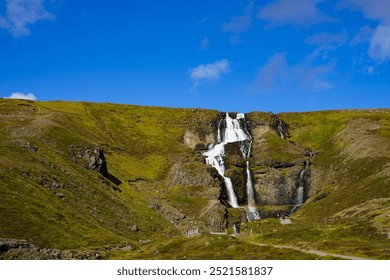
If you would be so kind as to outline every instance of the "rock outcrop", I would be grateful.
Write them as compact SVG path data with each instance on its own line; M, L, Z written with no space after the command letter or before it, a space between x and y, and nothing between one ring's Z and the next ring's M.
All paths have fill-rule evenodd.
M87 168L95 170L105 177L108 177L108 172L107 163L104 155L104 151L102 147L94 146L96 147L79 147L71 146L70 148L72 155L72 160L75 162L80 162Z
M41 248L33 244L30 244L27 240L9 239L0 239L0 260L18 260L22 259L35 260L95 260L105 258L106 251L102 250L61 250L55 249ZM110 248L106 248L107 250Z
M193 131L187 130L184 135L183 138L183 143L189 147L194 150L206 150L209 144L214 142L215 140L214 134L212 132L198 131Z
M104 149L98 146L90 147L77 147L71 144L70 148L72 160L74 162L82 165L86 168L91 169L96 171L114 185L108 185L115 190L119 191L121 190L117 187L123 182L113 175L109 173L106 159L104 153Z

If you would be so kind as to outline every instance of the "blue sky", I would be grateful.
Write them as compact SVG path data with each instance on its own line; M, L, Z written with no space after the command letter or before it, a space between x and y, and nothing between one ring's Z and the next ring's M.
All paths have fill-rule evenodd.
M103 1L69 0L0 0L0 96L46 100L71 100L176 107L217 109L223 111L271 111L275 112L359 108L390 108L390 0L292 0L158 1L127 1L123 0Z

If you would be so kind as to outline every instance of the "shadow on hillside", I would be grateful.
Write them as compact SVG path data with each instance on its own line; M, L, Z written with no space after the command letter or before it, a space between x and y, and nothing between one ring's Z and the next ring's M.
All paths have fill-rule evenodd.
M122 181L115 176L109 173L108 172L106 176L105 176L109 181L117 186L121 185L122 183Z

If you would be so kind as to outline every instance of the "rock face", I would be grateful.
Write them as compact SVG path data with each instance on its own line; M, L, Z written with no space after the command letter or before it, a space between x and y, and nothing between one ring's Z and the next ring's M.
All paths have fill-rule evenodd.
M167 179L167 183L168 187L175 186L175 185L184 187L191 186L198 186L220 187L218 181L214 179L212 175L210 175L210 169L201 162L192 162L190 163L175 163L172 167L170 171Z
M257 195L259 205L286 205L295 203L297 195L297 190L300 178L300 175L304 167L302 166L295 166L284 168L277 168L270 166L265 166L267 167L259 168L254 170L255 188ZM303 175L304 185L306 186L305 191L307 197L310 190L310 172L308 169Z
M282 205L291 204L294 202L295 192L297 182L300 170L300 168L296 167L285 169L280 169L271 167L267 167L266 172L259 172L254 174L255 182L255 189L257 196L259 205Z
M70 147L72 154L72 160L75 162L79 162L81 161L84 165L86 167L97 171L102 175L107 178L109 174L103 148L98 146L92 147L76 147L72 146Z
M250 173L254 188L255 205L263 216L276 216L281 214L285 215L289 214L291 210L296 208L299 200L305 200L309 196L310 190L310 175L309 160L314 155L310 152L309 154L303 147L298 147L288 141L288 125L270 113L266 118L248 118L246 125L251 133L252 143L252 148L250 160ZM237 197L237 201L239 205L246 205L248 200L246 188L247 177L246 168L246 160L242 157L241 144L238 142L225 144L225 155L224 159L225 167L225 175L231 179L234 191ZM228 202L228 196L226 188L224 186L223 178L214 172L212 174L216 180L219 180L221 188L219 199L226 208L223 219L220 218L217 223L229 226L240 221L241 219L245 220L245 215L241 215L237 209L232 210ZM275 158L270 144L276 141L278 149L285 149L285 158L279 156ZM195 137L194 143L201 139ZM214 221L213 228L217 224ZM298 191L299 185L302 188ZM301 171L305 168L305 172Z
M225 206L220 203L220 201L216 200L210 200L209 203L208 207L203 211L201 218L206 217L207 217L206 222L206 224L209 230L210 231L214 232L214 231L218 232L223 231L226 229L226 210Z
M194 150L206 150L209 144L214 142L215 140L214 134L212 132L198 131L199 132L187 130L184 135L183 138L183 143L189 147Z
M72 145L70 147L73 162L83 165L86 168L91 169L96 171L108 180L104 182L104 183L113 189L117 191L122 191L117 187L123 182L113 175L109 173L107 165L107 161L106 161L103 148L98 146L90 147L76 147Z

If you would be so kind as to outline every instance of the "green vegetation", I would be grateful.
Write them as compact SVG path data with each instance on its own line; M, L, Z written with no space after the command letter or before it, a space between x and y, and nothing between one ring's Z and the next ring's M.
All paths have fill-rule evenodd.
M300 210L293 215L293 224L272 226L272 233L264 234L265 230L257 238L267 243L272 242L286 244L302 243L306 246L328 251L373 258L390 259L389 223L384 222L384 217L390 215L389 207L381 204L379 198L390 198L390 172L389 168L390 156L390 138L388 133L390 126L390 110L357 111L332 111L295 114L291 113L281 114L281 118L290 125L291 140L296 144L303 147L311 148L315 154L314 161L311 171L314 176L320 174L322 179L314 182L318 189L312 190L311 197ZM368 216L363 211L368 202L376 205L377 209ZM347 209L355 209L360 215L339 215ZM381 222L375 222L377 216L381 217ZM296 235L300 237L300 241L295 239ZM279 234L273 232L276 227Z
M235 238L230 236L222 235L203 235L191 238L181 237L167 240L162 242L141 245L129 250L122 250L112 251L109 256L109 259L176 259L180 260L191 259L203 259L207 260L228 259L240 259L244 260L263 259L273 260L288 259L330 259L310 254L304 253L290 249L280 249L269 246L258 246Z
M0 237L26 239L31 243L43 247L63 249L95 248L131 244L141 239L156 238L178 233L175 227L149 207L153 196L158 196L165 185L162 180L172 164L180 158L189 154L188 148L181 144L181 138L187 128L196 126L215 116L216 112L201 110L178 110L163 108L128 106L111 104L74 103L68 102L35 102L15 100L0 100L1 127L0 150L2 156L0 162L0 225ZM109 172L120 180L119 191L115 189L113 184L96 172L72 161L71 147L83 146L87 147L102 146L106 151ZM150 184L142 189L142 182L160 180L159 184ZM136 233L129 229L136 224L140 230ZM141 180L137 187L127 182ZM170 196L175 203L178 197Z
M212 124L218 117L217 111L194 109L177 109L123 105L67 102L37 102L0 99L0 224L0 238L26 239L41 248L82 249L117 248L107 254L112 259L312 259L318 257L291 249L260 246L252 244L284 245L376 259L390 259L390 189L390 110L352 111L330 111L306 113L285 113L277 116L289 125L289 139L280 139L274 129L268 129L273 115L264 113L250 113L249 118L253 124L265 129L256 131L263 136L264 144L254 143L251 164L259 177L266 173L270 162L296 164L298 171L306 149L311 149L314 155L312 159L309 198L292 217L292 223L283 225L278 219L265 219L247 224L246 229L239 237L204 235L188 239L182 236L182 231L198 225L203 233L208 232L204 224L211 208L216 214L224 212L216 207L219 188L199 152L191 149L182 142L185 131L197 131L201 136L213 132ZM105 178L87 165L90 158L74 154L77 149L94 149L103 147L110 177ZM260 209L265 213L286 210L286 205L261 205ZM242 209L229 209L231 220L239 221L242 217ZM288 177L287 168L281 167L277 174ZM235 167L231 167L230 173L235 172ZM183 215L182 221L175 221Z
M312 219L312 220L297 218L293 218L293 223L284 225L276 219L265 219L256 222L250 223L249 228L253 235L242 235L240 239L256 243L273 244L280 244L305 249L310 249L333 253L366 258L381 259L390 259L389 241L387 237L377 231L373 226L363 222L355 220L341 221L336 222L326 219Z

